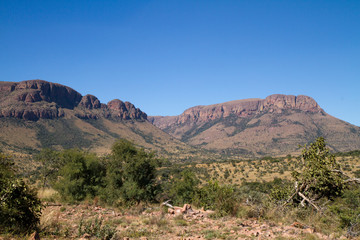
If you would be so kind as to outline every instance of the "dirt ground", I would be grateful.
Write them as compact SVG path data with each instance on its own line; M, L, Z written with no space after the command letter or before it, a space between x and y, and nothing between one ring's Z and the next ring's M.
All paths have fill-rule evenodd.
M86 204L76 205L62 205L52 206L51 204L44 209L41 221L40 239L107 239L143 239L164 239L168 240L175 239L197 239L201 240L206 239L346 239L346 237L333 234L328 236L320 233L316 230L301 223L295 222L290 225L286 225L255 219L242 219L233 217L215 218L211 217L211 212L202 211L191 208L184 211L180 208L172 213L166 212L163 207L159 206L144 207L140 206L135 208L124 210L119 210Z

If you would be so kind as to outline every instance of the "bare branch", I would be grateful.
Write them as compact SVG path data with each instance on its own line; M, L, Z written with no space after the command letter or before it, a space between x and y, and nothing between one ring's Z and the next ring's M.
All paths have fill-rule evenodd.
M313 202L300 192L298 192L299 197L300 196L305 200L311 205L318 211L320 211L320 208L313 203Z
M352 182L356 182L360 184L360 178L351 178L346 180L345 179L344 183Z
M168 200L162 203L162 205L164 205L170 208L174 208L175 207L168 203L172 200Z

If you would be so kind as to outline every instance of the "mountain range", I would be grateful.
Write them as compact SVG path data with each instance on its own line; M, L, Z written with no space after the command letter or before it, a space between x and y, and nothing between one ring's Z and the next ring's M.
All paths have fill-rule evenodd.
M147 115L131 103L116 99L105 104L101 103L97 97L90 95L83 96L72 88L60 84L39 80L29 80L20 82L0 82L0 147L9 151L33 153L43 148L65 149L75 147L102 154L109 152L114 141L121 138L127 139L144 148L154 150L160 153L175 154L182 152L190 152L192 148L159 129L147 121Z
M246 99L205 106L198 106L187 109L180 116L148 116L149 121L171 135L188 144L230 156L243 156L256 157L268 155L284 155L301 152L299 146L313 141L319 136L325 137L330 148L334 151L347 151L360 149L360 128L331 116L322 109L313 98L301 95L297 96L289 95L275 94L262 99Z
M72 88L59 84L40 80L28 80L20 82L0 82L0 148L14 152L34 153L45 147L60 149L76 147L102 154L109 152L115 140L121 138L125 138L146 149L154 150L163 155L172 159L213 158L229 157L233 158L271 156L299 153L299 146L310 142L321 136L325 137L330 147L335 151L347 151L360 149L360 128L331 116L320 107L315 100L307 96L297 96L276 94L263 99L246 99L205 106L198 106L187 109L180 116L149 116L131 103L117 99L110 101L106 104L102 103L96 96L90 95L83 96Z

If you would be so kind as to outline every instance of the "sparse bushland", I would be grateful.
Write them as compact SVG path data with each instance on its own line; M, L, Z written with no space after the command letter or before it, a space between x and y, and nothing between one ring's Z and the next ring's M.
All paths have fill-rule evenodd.
M156 181L156 168L159 163L154 157L154 153L148 153L141 149L136 148L132 143L125 140L119 140L112 146L112 154L104 158L100 158L93 154L76 149L70 149L57 153L50 150L45 150L40 153L37 158L43 162L43 167L41 171L43 186L47 184L48 179L51 179L50 184L60 195L62 201L69 202L75 202L82 201L86 199L90 200L98 197L104 203L108 205L130 205L138 203L141 201L149 202L153 201L158 190L158 185Z
M289 156L281 159L270 158L254 161L237 161L212 164L206 164L206 168L217 170L218 178L197 164L172 166L168 164L160 168L160 162L153 154L138 148L128 141L120 140L114 144L110 155L100 158L93 154L74 149L59 152L44 150L37 158L43 162L43 168L38 170L41 175L39 185L55 188L60 196L63 206L59 208L59 214L66 212L73 214L70 210L74 205L64 205L70 203L80 203L90 208L100 206L140 216L149 209L166 200L171 200L174 205L192 204L194 208L201 208L215 210L213 221L232 216L241 219L257 219L257 221L279 223L290 225L297 222L310 229L327 234L336 233L336 238L342 235L355 236L360 235L360 187L356 179L347 177L334 157L326 147L324 139L319 139L308 147L304 147L302 157L296 159ZM162 217L166 215L163 211L161 215L145 217L140 225L133 226L129 223L109 223L108 220L101 221L93 216L83 220L77 219L78 231L70 228L70 224L63 227L56 221L42 229L44 235L50 235L68 237L85 234L104 239L114 233L115 226L124 224L130 227L120 233L121 237L155 236L149 226L157 227L161 232L175 227L189 227L193 223L181 217L175 218L172 225L168 219ZM233 181L240 175L248 174L255 178L262 172L280 172L282 169L285 174L269 181ZM211 232L203 230L203 234L210 238L220 236L223 232ZM47 197L48 201L57 200L52 197ZM290 179L289 171L295 171ZM351 168L356 177L356 168ZM288 167L282 161L288 161ZM225 170L228 176L224 177Z
M292 175L293 179L292 183L276 187L270 192L270 198L278 207L276 208L285 213L293 211L297 214L301 213L301 209L305 211L315 210L317 212L310 214L319 220L311 222L311 224L324 223L325 226L320 226L323 231L330 230L347 229L348 236L356 236L360 235L360 186L360 179L348 177L342 170L340 166L337 162L334 155L330 153L326 146L324 138L319 138L313 143L311 143L309 147L305 146L302 153L303 165L302 170L298 172L294 171Z

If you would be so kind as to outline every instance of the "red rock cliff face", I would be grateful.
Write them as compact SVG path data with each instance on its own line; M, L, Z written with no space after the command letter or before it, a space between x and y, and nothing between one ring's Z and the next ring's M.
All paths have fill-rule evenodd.
M107 106L110 111L111 116L114 117L118 117L124 119L140 119L145 120L147 119L147 115L139 109L129 102L123 102L118 99L116 99L109 102L108 102Z
M56 103L60 107L67 108L71 109L78 105L82 97L81 94L69 87L60 84L48 82L41 80L28 80L30 81L25 81L17 83L14 83L13 91L18 91L19 95L17 96L17 100L22 101L29 103L43 101Z
M92 95L88 94L88 95L83 96L81 100L79 105L85 108L90 109L96 109L101 108L101 104L97 97L96 97Z
M131 119L138 120L146 120L148 116L129 102L124 103L119 100L114 100L110 102L119 103L118 105L114 104L106 105L100 103L99 99L92 95L87 95L83 96L79 93L71 88L60 84L39 80L29 80L21 82L0 82L0 117L13 117L22 119L35 121L41 118L46 119L51 119L65 116L64 109L69 109L74 111L74 115L81 118L88 118L95 119L103 117L109 117L127 120Z
M275 112L280 113L285 110L290 109L294 109L306 112L310 112L314 113L323 111L313 98L301 95L297 96L276 94L268 96L266 99L254 99L238 100L219 104L204 106L198 106L187 109L180 116L164 117L149 117L149 121L160 128L163 129L174 124L197 123L205 122L232 115L240 117L246 117L251 116L265 112Z

